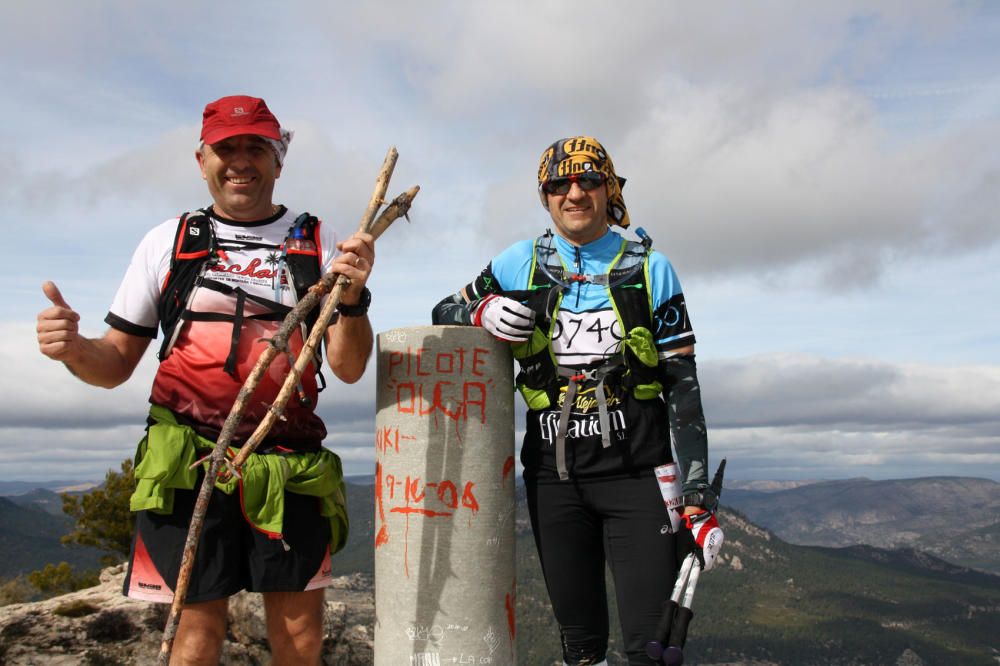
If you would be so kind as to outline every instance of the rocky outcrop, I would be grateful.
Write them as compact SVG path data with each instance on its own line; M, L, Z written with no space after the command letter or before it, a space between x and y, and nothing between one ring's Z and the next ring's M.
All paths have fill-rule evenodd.
M130 600L121 594L124 566L104 569L98 586L44 601L0 607L0 663L12 666L66 666L84 664L105 666L155 663L169 606ZM324 664L350 666L371 664L373 660L374 595L371 578L360 573L336 579L326 596ZM231 599L229 611L229 634L224 646L222 662L228 665L261 665L270 663L261 596L242 592Z

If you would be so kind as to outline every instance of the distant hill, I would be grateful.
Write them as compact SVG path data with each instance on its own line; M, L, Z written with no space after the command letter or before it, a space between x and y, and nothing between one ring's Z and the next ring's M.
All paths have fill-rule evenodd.
M73 521L62 513L54 514L42 509L17 504L8 498L0 497L0 578L10 578L42 568L47 564L65 561L75 566L87 569L97 569L102 552L91 548L63 545L59 539L71 530Z
M331 558L333 576L341 576L356 573L374 574L374 483L360 484L347 482L347 501L350 526L348 541L344 549Z
M822 533L838 518L846 529L873 523L876 531L919 533L927 543L933 530L948 528L939 518L967 517L972 506L982 516L996 515L996 483L981 480L944 478L898 481L855 480L816 483L770 492L726 490L720 520L727 536L718 568L702 577L694 603L695 616L685 651L687 664L757 663L766 664L995 664L1000 611L1000 579L905 544L891 550L854 541L840 548L794 545L731 506L760 501L759 512L776 511L787 526L813 521L813 532ZM518 650L520 664L557 664L560 646L536 556L524 504L524 487L517 485ZM71 559L57 538L69 529L68 520L0 497L0 564L25 571L41 568L45 563ZM373 484L348 483L348 503L352 527L347 546L333 558L334 575L373 572ZM613 615L610 665L623 664L616 619ZM973 528L968 537L985 540L1000 538L995 523Z
M791 545L784 542L736 512L724 511L720 519L726 532L725 566L704 576L695 601L695 617L686 651L695 663L740 662L774 662L784 664L995 664L996 629L1000 626L1000 578L954 565L910 549L897 551L858 545L840 549Z
M38 488L22 494L7 496L6 499L22 507L29 507L44 511L57 516L63 516L62 505L62 498L60 494L47 489Z
M1000 574L1000 484L991 480L961 477L930 477L914 479L874 481L867 479L826 481L770 492L726 488L722 504L735 508L786 541L802 545L843 546L865 544L885 548L913 548L934 554L950 562Z
M854 664L995 664L991 651L1000 622L1000 578L958 566L913 549L889 550L860 544L838 549L788 544L733 510L723 510L719 516L726 534L721 565L701 579L694 604L695 618L690 631L685 663ZM523 485L517 485L517 609L519 662L526 664L558 664L559 642L527 519ZM373 485L348 484L352 529L346 549L333 557L334 575L357 571L373 574ZM609 664L623 664L617 620L614 616Z
M727 479L725 483L727 493L731 489L746 490L751 490L765 492L771 492L789 489L820 482L817 480L731 480Z
M42 481L6 481L0 480L0 496L9 496L20 495L38 489L44 489L56 492L63 492L84 491L99 484L92 482L68 481L64 480Z

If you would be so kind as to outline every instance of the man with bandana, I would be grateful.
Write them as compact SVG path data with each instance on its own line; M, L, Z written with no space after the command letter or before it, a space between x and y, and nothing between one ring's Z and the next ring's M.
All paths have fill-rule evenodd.
M607 563L613 575L625 648L631 665L656 663L645 653L677 575L679 559L692 544L692 534L669 515L653 469L672 462L671 433L676 447L684 502L676 502L691 525L715 521L707 476L707 439L694 358L694 337L678 279L665 255L651 250L651 241L640 231L641 242L627 240L610 227L628 228L630 221L621 190L625 180L617 176L610 157L596 138L579 136L558 140L543 153L538 174L539 196L553 223L554 232L516 243L494 258L476 279L434 307L434 324L479 325L510 344L520 368L516 383L529 408L521 457L533 532L553 610L560 628L565 664L606 664L609 624L604 572Z
M110 327L100 339L80 335L78 316L51 281L42 286L51 306L38 315L37 336L41 353L64 364L74 376L90 384L110 388L127 381L161 325L166 339L151 392L147 432L136 453L136 488L131 501L137 524L124 591L128 596L170 604L194 502L206 465L196 465L213 446L242 385L284 317L300 296L292 265L310 266L316 276L331 270L350 279L336 316L325 333L326 362L338 378L351 384L361 378L372 349L372 332L366 314L370 296L366 286L374 261L374 238L360 232L338 243L335 232L315 218L273 203L273 191L293 134L280 126L262 98L230 95L205 106L200 144L194 155L213 202L207 208L165 221L147 233L137 248L105 320ZM226 631L228 597L243 589L262 592L273 659L276 664L319 664L323 644L324 589L331 583L329 557L346 539L346 516L340 458L321 446L327 430L315 411L318 394L316 373L323 362L318 354L278 423L243 467L242 479L220 476L213 490L172 654L172 664L218 664ZM260 381L232 441L235 448L247 440L268 411L304 342L304 331L295 331L289 338L289 354L278 356Z

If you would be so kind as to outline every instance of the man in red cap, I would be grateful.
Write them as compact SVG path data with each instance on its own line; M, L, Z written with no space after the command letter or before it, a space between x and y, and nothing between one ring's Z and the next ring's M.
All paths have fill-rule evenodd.
M51 281L42 286L51 305L37 316L39 350L88 384L110 388L127 381L160 326L165 337L151 393L147 432L136 453L136 490L130 501L138 523L124 589L127 596L171 603L184 541L204 466L192 465L211 449L245 380L286 313L318 275L332 270L350 279L336 316L325 333L326 362L338 378L350 384L361 378L372 349L372 330L366 315L371 296L366 286L375 259L373 237L359 232L339 243L334 231L309 214L298 214L272 200L292 134L281 126L261 98L230 95L205 106L200 144L195 156L213 201L209 207L168 220L148 232L137 248L105 320L110 327L99 339L79 334L79 317ZM173 652L174 664L218 664L225 635L228 597L241 590L262 591L274 664L319 664L325 588L331 582L329 556L345 543L347 523L340 458L321 446L327 429L315 412L318 394L316 373L305 373L283 416L244 467L243 479L218 479L209 507ZM278 357L260 382L233 439L234 448L248 439L274 400L305 338L298 330L289 339L290 354ZM324 364L317 354L315 370Z

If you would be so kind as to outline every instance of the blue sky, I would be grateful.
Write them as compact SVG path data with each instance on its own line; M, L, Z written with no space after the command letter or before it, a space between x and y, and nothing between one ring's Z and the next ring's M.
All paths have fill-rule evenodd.
M151 352L129 384L111 391L84 386L36 352L33 317L46 305L39 284L52 278L81 315L84 333L101 335L104 315L135 244L153 224L209 201L193 158L202 107L222 94L262 95L285 126L297 131L277 191L278 201L316 213L346 233L355 228L388 145L401 153L390 193L421 184L410 225L394 227L379 244L372 317L376 331L428 323L431 305L472 278L493 254L549 225L535 195L535 168L542 149L558 137L582 133L600 138L629 182L624 193L634 225L644 227L678 270L695 327L712 456L729 456L728 476L745 479L892 478L949 474L1000 478L1000 223L1000 44L1000 4L982 2L719 2L361 3L151 3L50 1L7 3L0 12L0 115L0 222L11 244L4 261L0 401L0 479L96 479L135 450L154 366ZM333 384L320 406L349 474L373 471L374 366L355 390Z

